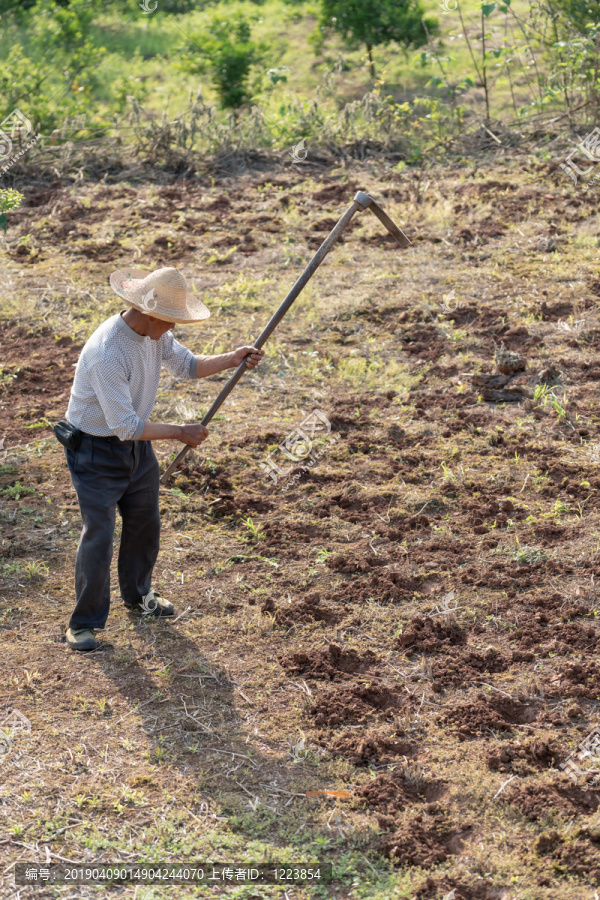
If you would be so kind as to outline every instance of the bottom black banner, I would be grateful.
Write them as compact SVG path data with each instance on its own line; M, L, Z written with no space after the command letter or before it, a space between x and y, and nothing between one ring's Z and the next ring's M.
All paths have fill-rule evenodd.
M329 882L332 878L332 864L307 863L295 864L264 863L253 865L233 863L204 863L104 864L79 863L56 865L45 865L28 862L15 864L15 883L19 885L47 883L88 884L124 883L128 882L144 884L210 883L233 884L253 883L258 884L316 884Z

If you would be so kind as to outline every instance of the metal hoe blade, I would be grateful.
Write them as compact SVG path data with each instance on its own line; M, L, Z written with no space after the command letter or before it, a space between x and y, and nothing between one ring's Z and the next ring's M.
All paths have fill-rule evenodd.
M273 315L263 331L253 345L260 349L274 330L308 282L329 251L357 212L369 208L379 220L393 236L402 248L411 247L411 242L401 230L376 202L371 196L358 190L352 203L344 213L330 233L321 245L280 306ZM201 421L202 425L207 425L238 382L246 370L245 359L238 367ZM164 484L171 474L180 464L192 447L186 445L173 460L160 480Z
M369 195L359 191L355 196L355 201L359 203L363 208L368 208L379 220L393 236L402 248L406 248L412 245L409 239L393 221L376 201Z

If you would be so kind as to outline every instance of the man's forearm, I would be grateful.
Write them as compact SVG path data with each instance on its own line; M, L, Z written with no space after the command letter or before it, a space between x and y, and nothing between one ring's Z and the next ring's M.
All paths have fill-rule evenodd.
M155 423L147 421L139 440L146 440L175 439L181 440L182 426L180 425L164 423Z
M147 421L139 440L148 440L175 439L194 448L204 441L208 435L208 429L200 423L190 423L183 425L154 423Z
M213 356L205 356L197 358L196 374L198 378L206 377L220 372L230 368L235 367L234 352L225 353Z

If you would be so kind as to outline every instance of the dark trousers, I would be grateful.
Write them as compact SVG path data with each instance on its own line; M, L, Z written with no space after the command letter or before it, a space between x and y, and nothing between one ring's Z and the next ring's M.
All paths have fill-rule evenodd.
M110 607L110 566L112 558L116 506L122 516L122 532L118 560L118 573L121 596L126 606L137 604L150 589L152 572L158 554L160 530L159 497L159 466L149 441L121 441L115 437L94 437L83 433L80 446L77 451L65 450L72 481L77 494L83 525L76 561L75 586L77 603L69 624L71 628L104 628Z

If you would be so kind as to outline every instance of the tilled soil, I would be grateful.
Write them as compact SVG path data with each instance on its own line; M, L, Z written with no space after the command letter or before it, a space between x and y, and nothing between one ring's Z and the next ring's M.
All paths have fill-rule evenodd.
M68 401L72 377L82 344L74 342L70 336L55 337L49 328L32 331L10 321L3 324L0 340L1 381L0 386L0 429L6 446L29 442L39 437L44 438L50 435L50 423L62 417Z
M8 299L0 343L0 432L6 452L0 473L4 615L0 627L6 669L5 702L30 717L39 755L57 728L59 767L51 771L68 813L108 835L117 827L150 828L145 811L199 815L199 791L238 837L285 845L298 827L309 851L335 862L349 858L363 889L339 871L329 896L439 898L502 900L593 897L599 875L598 787L591 777L572 778L562 765L598 723L600 528L598 414L600 323L596 261L584 237L598 226L592 196L574 196L549 166L524 166L520 186L500 163L493 172L467 177L461 169L440 171L426 200L416 203L408 174L325 176L305 181L296 173L205 188L194 181L159 186L87 185L75 197L64 182L28 192L24 209L12 215L4 265L34 299L18 318ZM210 428L210 440L180 468L161 494L163 545L155 579L185 615L174 625L128 621L115 591L102 651L82 660L67 653L61 636L72 605L73 559L79 524L76 501L49 424L64 414L79 347L97 323L120 308L106 287L106 275L124 261L147 267L175 264L194 279L213 316L207 323L176 334L197 352L219 352L251 340L351 197L366 181L415 244L406 254L394 249L370 218L358 218L277 333L264 366L242 382ZM154 417L162 421L198 418L225 381L221 376L198 385L164 378ZM126 766L128 782L145 801L120 811L98 745ZM289 453L309 412L325 416L335 441L315 435L309 454ZM85 842L67 821L51 852L76 857ZM272 820L235 818L251 797L274 810ZM87 712L103 696L117 717L110 729ZM100 812L74 797L94 794L94 778L110 798ZM4 846L7 860L42 838L33 823L28 838ZM50 285L53 264L67 268L75 289ZM90 743L85 771L68 757L87 736ZM27 806L16 795L7 824L27 821ZM155 445L164 469L173 447ZM268 477L269 453L285 475ZM57 805L35 795L48 818ZM442 298L456 290L455 310Z

